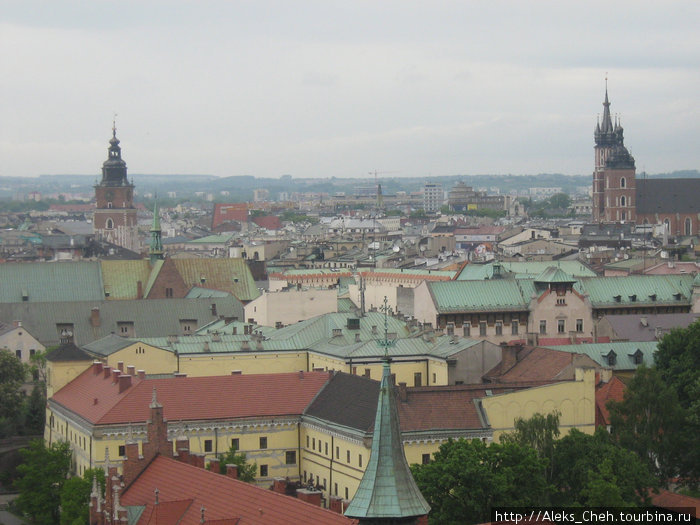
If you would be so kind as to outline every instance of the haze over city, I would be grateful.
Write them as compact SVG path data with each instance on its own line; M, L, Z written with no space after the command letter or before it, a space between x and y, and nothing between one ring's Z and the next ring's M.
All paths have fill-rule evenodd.
M607 75L612 112L621 116L626 142L640 170L654 173L700 168L698 141L700 134L700 36L697 31L700 9L697 2L429 2L131 2L105 3L4 1L0 37L3 80L0 86L0 176L35 176L41 174L97 174L103 162L115 112L125 158L132 173L196 173L226 176L246 174L262 177L366 177L371 170L404 177L468 174L591 173L593 166L593 132L597 112L601 113Z

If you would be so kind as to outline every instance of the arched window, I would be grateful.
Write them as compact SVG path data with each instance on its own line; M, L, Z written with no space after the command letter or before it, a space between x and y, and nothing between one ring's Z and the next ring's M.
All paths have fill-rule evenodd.
M626 186L626 181L625 177L622 177L620 180L620 186L621 188L625 188Z
M666 230L670 232L670 223L668 218L665 218L663 222L666 228Z
M621 196L620 201L621 206L624 207L626 206L626 198L625 196Z
M113 206L112 202L108 202L107 204L107 208L111 209Z
M108 218L106 222L106 229L112 229L114 228L114 224L112 219L110 218Z
M692 222L690 218L686 218L685 221L685 235L692 235Z

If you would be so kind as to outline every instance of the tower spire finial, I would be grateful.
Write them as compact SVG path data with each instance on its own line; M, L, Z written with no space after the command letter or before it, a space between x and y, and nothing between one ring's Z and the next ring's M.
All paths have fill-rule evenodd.
M115 111L113 114L113 137L116 137L116 119L118 115Z

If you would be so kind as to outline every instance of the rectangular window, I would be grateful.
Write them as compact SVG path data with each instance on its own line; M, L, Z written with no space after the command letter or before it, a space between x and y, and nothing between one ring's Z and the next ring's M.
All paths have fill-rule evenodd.
M268 445L267 441L267 437L260 437L259 442L259 448L262 449L266 449Z
M503 326L502 322L498 321L497 321L495 325L495 331L496 335L502 335L503 333Z
M325 455L328 455L328 442L325 442L325 447L324 451Z
M296 464L296 451L286 451L285 456L285 463L288 465Z
M430 454L422 454L422 464L428 464L430 461Z
M16 349L16 355L17 359L22 359L22 352L19 348L17 351Z
M347 452L347 463L350 463L351 459L351 454L349 450Z
M547 331L547 324L546 320L540 320L539 327L539 331L540 335L546 335Z
M337 445L336 448L336 459L339 459L340 457L339 451L339 447Z
M467 337L471 335L471 326L469 323L465 323L463 326L463 336Z
M338 487L337 483L334 483L334 495L337 496L338 494Z
M577 319L576 322L576 332L581 333L584 331L583 323L583 319Z
M121 457L125 456L125 445L120 445L118 448L118 455Z
M347 500L349 498L348 493L348 489L349 488L345 487L345 499Z
M239 450L240 448L239 438L232 438L231 443L231 447L235 450Z
M519 331L519 325L518 321L512 321L511 326L511 331L512 335L518 335Z
M362 456L360 453L358 456L358 461L359 467L362 467L363 465Z
M486 336L487 334L487 323L484 321L479 323L479 328L480 336Z
M267 477L268 475L268 465L264 464L262 465L260 465L260 476L263 477Z
M213 448L212 445L212 440L205 440L204 443L204 451L207 452L212 452Z
M173 296L173 289L171 288L166 288L165 291L166 298L172 298Z
M310 448L310 438L307 434L306 439L306 447L309 448Z
M312 438L312 450L315 450L316 448L316 439L314 438Z
M563 319L559 319L557 323L557 329L558 333L565 333L565 320Z
M414 386L418 387L421 386L422 382L422 376L420 372L416 372L415 374L414 372Z

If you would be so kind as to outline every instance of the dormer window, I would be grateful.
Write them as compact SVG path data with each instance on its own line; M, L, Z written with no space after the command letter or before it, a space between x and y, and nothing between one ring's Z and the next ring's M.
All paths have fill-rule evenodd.
M657 295L655 294L650 294L649 297L652 302L655 302L657 299Z
M635 365L641 365L643 362L643 352L639 349L638 349L629 357L631 357Z
M606 359L608 366L615 366L616 364L616 353L611 349L609 353L603 357Z
M616 302L621 302L621 295L618 295L614 296L615 303Z
M682 296L682 294L680 293L677 293L673 294L673 295L676 301L677 300L681 300Z
M637 298L636 294L634 294L629 296L629 300L632 302L636 302Z

